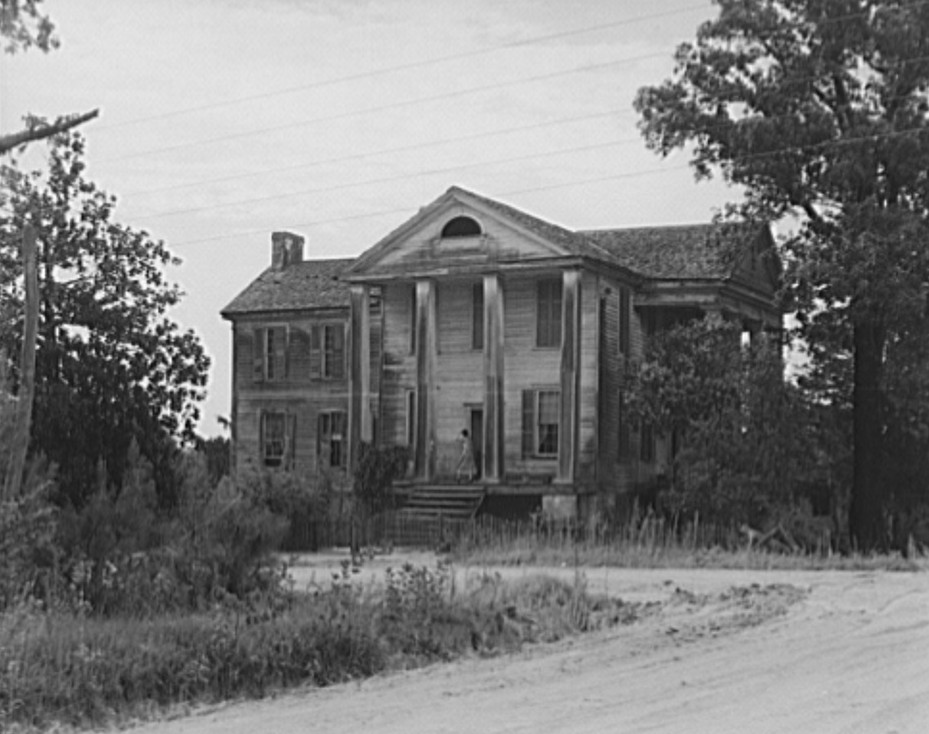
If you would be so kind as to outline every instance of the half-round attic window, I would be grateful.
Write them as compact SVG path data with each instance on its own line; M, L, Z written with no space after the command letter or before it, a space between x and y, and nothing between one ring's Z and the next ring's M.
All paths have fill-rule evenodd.
M479 223L470 217L463 216L459 216L448 221L441 231L441 238L452 238L478 236L482 233Z

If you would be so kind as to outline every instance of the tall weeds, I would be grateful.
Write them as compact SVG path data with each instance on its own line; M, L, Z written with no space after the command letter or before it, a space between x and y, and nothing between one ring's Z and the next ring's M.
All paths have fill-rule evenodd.
M308 595L265 596L219 606L210 612L142 618L103 618L43 610L39 605L23 602L0 616L0 731L16 723L43 727L57 721L80 726L109 724L140 716L147 717L175 704L264 696L267 692L299 684L324 685L369 676L386 669L411 667L472 652L486 654L512 649L528 641L557 639L565 634L635 619L634 609L617 602L591 599L583 590L560 582L535 578L508 585L497 576L480 576L466 589L454 589L447 566L430 569L406 565L388 572L382 592L356 584L348 567L327 590Z

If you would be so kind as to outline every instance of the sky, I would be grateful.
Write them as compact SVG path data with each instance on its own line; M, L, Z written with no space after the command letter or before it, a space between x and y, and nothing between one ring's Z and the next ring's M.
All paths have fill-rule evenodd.
M187 294L170 316L199 335L212 359L208 396L202 407L201 434L220 435L219 416L229 416L231 395L231 330L219 312L270 263L270 232L285 229L306 236L305 259L357 256L454 184L494 198L571 229L705 222L739 194L719 181L696 184L684 151L663 160L646 149L632 103L640 86L658 84L672 73L674 47L694 37L697 26L715 15L710 0L199 0L45 0L43 6L56 25L62 47L45 55L36 51L0 56L0 134L18 130L27 112L48 117L100 108L100 117L82 127L87 143L85 175L118 200L114 219L164 241L183 263L167 273ZM41 167L46 148L38 142L21 161L25 168Z

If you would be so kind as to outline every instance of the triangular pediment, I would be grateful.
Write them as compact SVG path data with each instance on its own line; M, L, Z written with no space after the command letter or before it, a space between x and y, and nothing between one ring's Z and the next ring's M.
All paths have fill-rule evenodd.
M494 201L454 186L362 254L344 276L351 279L413 273L419 270L479 266L490 262L548 260L577 254L572 238L578 237L574 233Z

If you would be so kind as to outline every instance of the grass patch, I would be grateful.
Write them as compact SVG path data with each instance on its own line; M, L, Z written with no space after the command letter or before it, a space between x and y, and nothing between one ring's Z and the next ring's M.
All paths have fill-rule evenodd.
M489 522L465 528L449 546L449 559L457 563L477 565L580 566L594 567L605 566L632 568L702 568L768 570L866 570L917 571L929 568L926 553L913 546L907 559L898 553L880 554L834 553L825 544L816 550L797 550L739 547L737 531L692 527L681 530L659 523L631 524L608 533L594 531L581 533L568 528L555 529L524 523Z
M510 584L488 574L474 579L463 589L456 589L449 569L441 564L434 569L405 566L388 572L385 585L378 590L353 583L348 569L326 591L290 595L285 604L254 600L250 604L228 605L208 613L163 616L144 619L105 619L42 611L33 605L21 605L0 617L0 731L16 726L43 729L59 723L76 726L101 726L156 716L179 704L204 703L262 695L303 683L318 686L371 676L386 670L413 667L470 653L489 655L516 649L527 642L555 640L572 633L635 620L636 606L589 596L581 584L567 584L535 575Z

